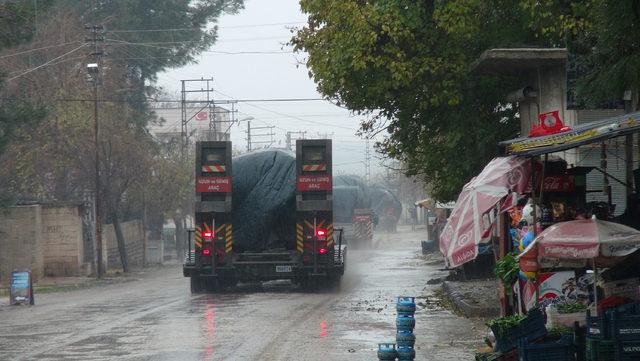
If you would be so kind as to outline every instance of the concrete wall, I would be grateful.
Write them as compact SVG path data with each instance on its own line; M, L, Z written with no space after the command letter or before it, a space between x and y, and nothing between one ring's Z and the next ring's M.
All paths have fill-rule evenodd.
M577 123L577 116L576 111L566 109L566 73L564 64L553 66L541 66L527 72L523 76L523 86L530 86L536 90L538 94L536 98L530 99L520 102L519 106L521 125L521 136L528 136L532 124L539 124L538 115L542 113L558 110L561 119L565 125L572 126Z
M125 245L127 252L129 267L142 267L143 245L143 228L141 220L120 223L125 241ZM114 228L112 224L104 224L102 230L102 237L104 246L103 251L103 258L106 262L107 269L121 269L121 262L117 246Z
M44 272L44 276L71 276L80 275L83 262L83 233L80 207L76 206L68 206L64 207L56 206L41 206L42 224L42 241Z
M37 280L43 276L43 262L41 242L41 232L42 222L40 205L27 206L13 207L0 212L0 283L6 285L9 281L11 273L14 269L23 268L31 268L34 280Z

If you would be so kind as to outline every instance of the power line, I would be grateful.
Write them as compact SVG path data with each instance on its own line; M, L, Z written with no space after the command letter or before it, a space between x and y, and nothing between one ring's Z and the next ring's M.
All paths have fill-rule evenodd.
M227 104L230 102L244 103L261 102L297 102L320 101L327 101L326 99L320 98L274 98L268 99L243 99L221 100L215 101L219 104ZM139 100L115 99L101 99L98 101L105 103L146 103L144 102L153 103L181 103L181 100L170 99L168 100L153 99ZM71 98L58 98L56 99L50 99L50 101L67 102L93 102L93 99ZM17 100L17 98L7 97L3 97L4 100ZM208 100L193 100L199 102L206 103ZM176 107L177 108L159 108L162 109L180 109ZM273 112L273 111L264 109L262 110ZM280 113L275 113L285 116ZM286 115L288 117L292 116Z
M305 122L318 125L327 126L355 131L355 129L348 127L337 125L328 124L320 122L310 120L286 114L279 112L266 108L245 102L249 106L278 115L288 118L295 119ZM233 97L216 90L213 91L227 97L233 99ZM326 99L321 98L314 100L319 100L321 99L327 101Z
M83 44L78 47L70 51L50 60L40 65L30 69L20 74L10 78L6 80L8 82L23 76L43 67L48 65L53 62L82 48L86 46L87 46L87 44Z
M69 42L60 44L46 46L38 48L31 49L15 53L0 56L0 59L8 58L33 52L47 49L52 48L65 46L78 43L78 41L71 41L73 42Z
M106 33L125 33L148 32L164 32L187 31L197 31L206 30L208 29L194 28L172 28L168 29L132 29L110 30ZM244 28L262 27L273 26L278 26L293 25L304 24L307 22L284 22L280 23L275 23L253 24L240 25L224 26L219 26L218 29Z

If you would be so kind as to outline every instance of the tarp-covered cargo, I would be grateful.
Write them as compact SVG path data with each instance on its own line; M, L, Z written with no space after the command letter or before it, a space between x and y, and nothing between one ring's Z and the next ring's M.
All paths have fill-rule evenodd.
M339 223L351 223L353 219L355 209L368 209L370 206L370 200L367 191L367 187L364 181L358 177L354 176L341 175L334 177L333 185L333 202L334 222Z
M376 214L382 217L390 215L391 212L396 219L399 220L402 213L402 204L392 191L380 185L373 185L368 188L368 195L371 200L371 207Z
M294 154L288 151L280 150L269 150L250 153L233 158L233 202L232 219L234 230L234 249L239 252L246 251L259 251L278 248L295 249L295 193L296 163Z

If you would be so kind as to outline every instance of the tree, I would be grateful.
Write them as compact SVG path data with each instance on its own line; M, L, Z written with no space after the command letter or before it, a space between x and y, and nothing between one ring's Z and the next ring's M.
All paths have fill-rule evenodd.
M84 200L85 195L93 192L95 159L86 155L94 153L93 134L93 107L91 87L86 80L85 64L88 60L85 48L72 56L65 55L84 43L84 23L104 24L108 30L105 41L108 54L103 61L105 71L100 88L100 139L99 146L103 208L114 227L123 269L129 270L126 248L120 224L130 213L142 214L142 200L164 199L164 204L151 204L170 217L185 217L193 185L184 186L193 176L191 169L185 173L173 159L166 158L148 132L145 125L154 117L148 106L147 97L156 93L153 83L158 72L194 61L195 55L208 48L215 40L217 29L208 25L224 12L235 12L242 7L242 0L168 1L111 0L96 2L80 2L68 0L48 0L46 12L38 17L38 30L29 42L12 50L11 62L0 61L0 67L24 75L14 79L5 90L5 95L13 99L37 99L48 106L49 112L41 127L17 129L16 134L22 136L25 141L10 144L7 155L0 157L0 179L6 180L12 193L25 198L53 201L73 201ZM150 180L156 167L161 170L168 169L160 176L173 177L177 184L171 184L172 178L162 178L158 186ZM59 57L58 61L47 63Z
M341 1L301 0L301 8L308 16L308 25L297 30L291 42L296 50L308 52L306 63L321 93L356 112L370 116L370 120L362 123L361 132L368 135L385 130L389 135L377 147L382 153L402 161L409 175L420 174L430 187L431 195L438 200L454 200L460 188L497 153L496 142L517 136L517 104L504 104L505 90L515 88L510 78L489 78L471 73L473 63L484 50L497 47L567 47L576 56L583 76L578 81L578 98L585 105L597 105L621 98L623 91L630 89L635 92L636 108L640 81L640 39L637 35L640 22L640 3L633 0L588 0L584 1L554 0L459 0L441 1L377 0L365 2L353 0Z
M436 1L383 0L364 2L352 0L344 1L302 0L301 9L308 14L308 25L296 32L292 40L295 50L308 52L307 66L321 93L356 112L371 116L370 120L362 123L361 132L371 134L383 131L388 133L385 140L377 144L377 148L388 156L401 160L409 175L419 175L430 185L434 198L445 200L455 198L459 190L497 151L496 142L516 135L515 113L510 107L500 104L510 79L495 79L469 74L468 68L479 52L476 46L471 46L475 37L451 35L439 25L435 17Z
M33 37L34 29L31 25L34 17L34 10L31 5L20 1L7 1L0 5L0 50L13 47L28 41ZM17 101L2 99L0 102L0 155L2 154L6 146L15 139L20 128L31 126L44 116L44 110L40 107L34 106L25 101ZM0 70L0 94L2 94L2 80L4 72Z

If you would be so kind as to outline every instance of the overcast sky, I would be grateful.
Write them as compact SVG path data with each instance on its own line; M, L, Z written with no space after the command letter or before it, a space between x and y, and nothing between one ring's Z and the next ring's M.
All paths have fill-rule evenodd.
M246 0L245 9L234 15L225 15L219 19L219 36L216 44L199 58L199 63L160 74L158 84L170 93L179 95L182 79L214 78L215 99L321 98L304 65L297 66L299 60L304 60L304 55L291 53L291 48L284 45L291 37L290 28L304 25L306 17L301 13L297 0ZM352 116L345 110L325 101L306 101L302 102L264 102L238 103L237 119L256 118L250 122L252 127L275 126L275 142L284 148L286 131L307 131L307 138L322 137L327 133L333 140L334 162L334 173L364 174L365 141L355 135L361 118ZM231 135L234 148L246 149L246 135L247 121L231 128ZM371 143L371 176L382 171ZM223 54L219 52L260 52L257 54ZM258 129L253 134L267 131Z

